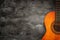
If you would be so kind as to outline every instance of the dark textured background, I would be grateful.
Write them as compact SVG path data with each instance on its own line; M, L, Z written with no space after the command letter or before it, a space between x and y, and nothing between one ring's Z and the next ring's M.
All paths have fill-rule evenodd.
M53 7L49 1L44 0L46 1L42 0L0 0L0 40L41 40L46 31L44 25L43 24L43 20L46 13L54 9L51 8Z

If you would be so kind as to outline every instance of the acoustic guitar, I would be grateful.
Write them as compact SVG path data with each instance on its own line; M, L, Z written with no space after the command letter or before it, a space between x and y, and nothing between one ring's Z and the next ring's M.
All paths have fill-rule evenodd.
M44 23L46 30L46 32L42 39L43 40L60 40L60 1L58 0L56 0L56 8L55 6L56 10L57 11L51 11L46 14L44 19Z

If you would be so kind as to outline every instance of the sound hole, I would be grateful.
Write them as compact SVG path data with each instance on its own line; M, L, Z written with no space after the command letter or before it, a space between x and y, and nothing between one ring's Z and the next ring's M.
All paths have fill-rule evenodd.
M60 25L59 24L55 24L54 27L53 27L56 32L60 32Z

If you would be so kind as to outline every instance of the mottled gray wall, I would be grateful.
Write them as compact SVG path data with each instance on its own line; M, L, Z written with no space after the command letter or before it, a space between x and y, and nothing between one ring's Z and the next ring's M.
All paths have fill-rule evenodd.
M1 36L0 34L0 40L41 40L41 39L45 33L46 31L43 24L44 17L46 13L52 10L52 7L48 1L40 0L33 0L35 1L29 0L5 0L0 6L0 32Z

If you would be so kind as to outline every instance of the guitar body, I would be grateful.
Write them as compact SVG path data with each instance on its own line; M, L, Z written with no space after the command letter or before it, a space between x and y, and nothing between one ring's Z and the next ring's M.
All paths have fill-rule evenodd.
M44 23L46 30L46 32L42 39L43 40L60 40L60 34L59 34L56 32L57 33L53 32L56 31L52 29L54 29L53 26L55 19L55 11L52 11L47 14L46 15L44 19Z

